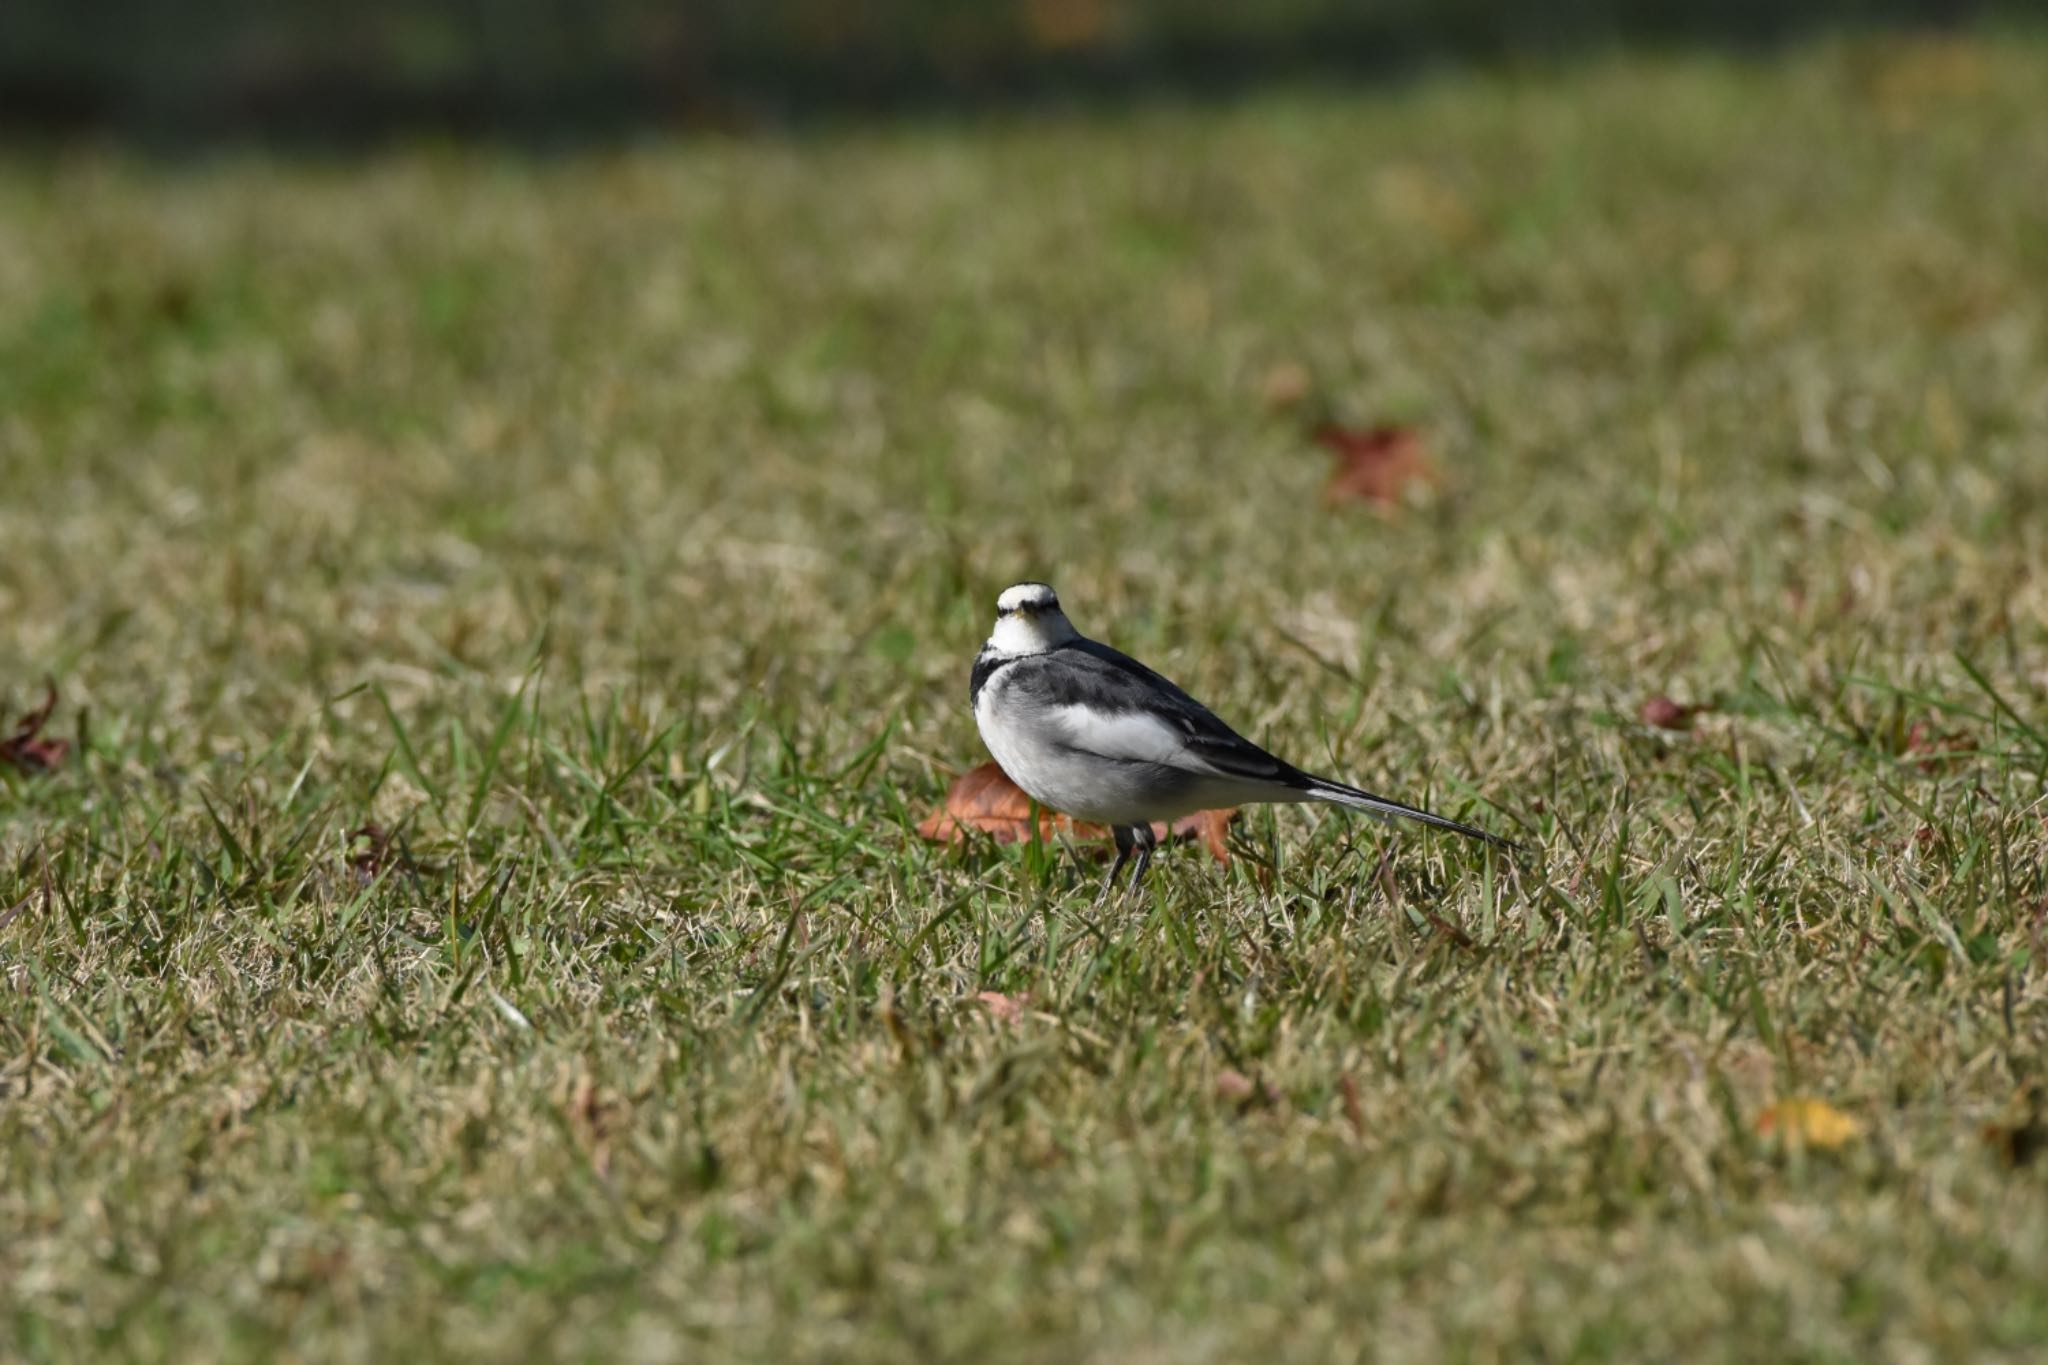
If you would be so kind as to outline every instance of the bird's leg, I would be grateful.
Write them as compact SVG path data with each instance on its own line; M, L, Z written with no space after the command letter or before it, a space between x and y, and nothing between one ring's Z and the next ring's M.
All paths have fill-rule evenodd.
M1117 825L1112 830L1117 851L1117 856L1104 881L1094 904L1099 909L1108 899L1120 872L1132 856L1134 845L1133 829Z
M1125 894L1127 899L1136 894L1144 879L1157 844L1157 838L1150 823L1133 826L1129 832L1136 846L1136 864Z

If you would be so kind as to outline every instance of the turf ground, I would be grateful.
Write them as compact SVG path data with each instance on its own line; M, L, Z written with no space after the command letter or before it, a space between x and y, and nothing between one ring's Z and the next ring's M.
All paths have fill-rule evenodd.
M323 161L240 153L170 163L86 148L0 159L0 696L13 718L56 681L60 768L0 775L0 1323L25 1358L1104 1360L2037 1360L2048 1339L2044 790L2048 769L2048 41L1831 41L1774 57L1642 56L1338 93L528 155L432 145ZM1062 847L929 846L913 828L981 751L965 703L967 666L1003 584L1049 577L1081 627L1149 659L1286 755L1526 840L1520 864L1435 835L1296 810L1248 815L1226 866L1177 848L1139 907L1091 914L1093 864ZM1325 459L1270 392L1307 376L1341 420L1413 425L1444 479L1394 512L1324 505ZM1640 719L1657 696L1706 708L1683 730Z

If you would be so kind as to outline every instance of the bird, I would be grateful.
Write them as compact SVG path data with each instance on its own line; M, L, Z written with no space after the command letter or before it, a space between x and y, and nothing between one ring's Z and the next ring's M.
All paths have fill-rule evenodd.
M970 699L980 736L997 764L1030 798L1046 808L1111 828L1118 853L1096 902L1106 900L1125 864L1137 858L1125 897L1134 894L1145 876L1158 840L1152 826L1199 810L1259 803L1321 802L1362 811L1382 820L1411 819L1511 851L1520 846L1492 833L1295 767L1241 736L1175 683L1124 653L1080 634L1068 620L1051 585L1028 580L1008 587L997 597L995 625L971 667Z

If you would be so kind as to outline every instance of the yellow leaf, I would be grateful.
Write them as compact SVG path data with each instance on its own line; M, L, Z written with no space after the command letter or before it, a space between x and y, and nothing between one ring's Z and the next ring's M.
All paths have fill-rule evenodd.
M1812 1098L1788 1098L1768 1107L1757 1115L1756 1128L1760 1135L1777 1137L1816 1148L1836 1149L1859 1137L1864 1129L1860 1121L1823 1100Z

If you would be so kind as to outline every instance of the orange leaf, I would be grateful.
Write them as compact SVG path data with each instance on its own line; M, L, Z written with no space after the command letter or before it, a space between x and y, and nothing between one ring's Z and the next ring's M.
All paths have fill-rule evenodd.
M978 831L1005 845L1031 838L1033 802L992 760L961 775L950 787L943 807L918 824L918 835L931 842L961 843ZM1153 824L1154 833L1163 843L1178 839L1200 839L1220 864L1228 861L1225 833L1238 812L1233 809L1200 811L1168 824ZM1062 830L1083 841L1107 840L1111 833L1106 827L1076 820L1040 807L1038 811L1038 836L1047 842Z
M1439 486L1443 480L1418 431L1410 427L1387 425L1358 430L1325 420L1312 428L1309 436L1335 456L1337 462L1323 494L1326 502L1363 501L1385 510L1397 507L1409 489Z
M1768 1107L1758 1114L1755 1125L1759 1134L1822 1149L1836 1149L1859 1137L1864 1129L1860 1121L1823 1100L1812 1098L1790 1098Z
M1033 802L992 760L963 774L950 786L944 807L926 818L917 829L925 840L950 843L963 842L974 831L989 834L1000 844L1020 842L1031 838ZM1102 827L1076 823L1063 815L1038 808L1039 837L1049 841L1057 830L1065 829L1082 838L1096 838L1108 833Z
M1227 830L1239 813L1236 808L1199 811L1175 821L1170 827L1154 824L1154 833L1164 842L1174 839L1199 839L1219 865L1228 865Z

